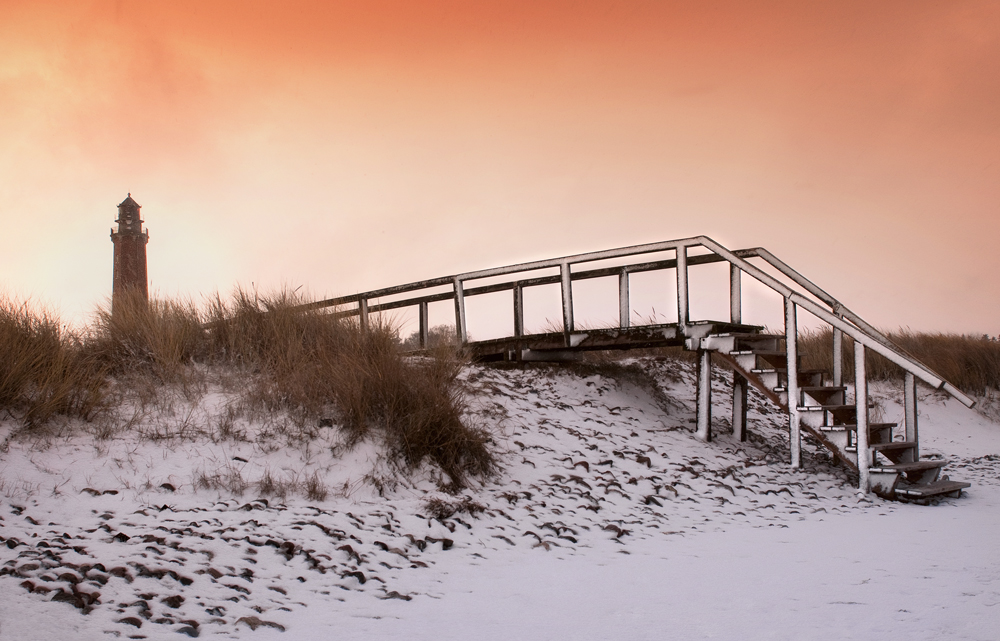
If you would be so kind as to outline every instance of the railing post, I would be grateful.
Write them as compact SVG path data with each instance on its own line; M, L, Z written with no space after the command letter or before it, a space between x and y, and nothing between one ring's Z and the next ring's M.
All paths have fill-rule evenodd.
M563 262L560 267L563 316L563 330L566 347L570 347L570 333L574 331L574 326L571 277L570 264L567 262Z
M904 392L905 440L913 443L912 456L911 462L917 462L920 460L919 456L918 414L917 409L916 380L914 374L906 371L904 381Z
M856 434L857 464L859 475L859 492L867 493L870 487L869 476L869 465L868 404L867 383L865 361L865 347L861 342L855 340L855 387L856 409Z
M677 290L678 318L678 329L683 333L689 321L688 284L687 248L684 244L676 248Z
M703 441L708 442L712 441L711 422L711 383L712 363L710 350L698 349L696 405L697 417L697 436Z
M740 441L746 441L747 406L747 399L748 381L735 370L733 376L732 403L732 433L734 438ZM730 281L730 289L731 323L738 324L742 323L741 295L741 270L736 264L731 264Z
M796 305L789 297L784 299L785 311L786 373L787 382L786 386L787 404L789 419L791 466L798 469L801 465L801 448L799 402Z
M455 307L456 319L456 330L458 342L460 347L464 347L467 342L467 331L463 283L457 276L454 280Z
M425 301L421 301L418 306L419 324L419 345L421 349L425 349L428 347L429 337L429 318L428 303Z
M513 288L513 310L514 336L518 338L522 337L524 332L523 288L519 282L515 282Z
M368 305L367 299L362 298L358 300L359 310L359 328L362 333L367 332L369 324Z
M833 343L832 347L833 353L833 363L832 384L835 386L841 386L843 382L843 333L840 329L833 328L832 332L833 336Z
M742 322L741 311L741 269L736 265L731 264L730 284L731 320L732 324L739 324Z
M624 329L630 327L630 307L629 284L629 276L627 268L622 268L619 274L619 306L620 328Z

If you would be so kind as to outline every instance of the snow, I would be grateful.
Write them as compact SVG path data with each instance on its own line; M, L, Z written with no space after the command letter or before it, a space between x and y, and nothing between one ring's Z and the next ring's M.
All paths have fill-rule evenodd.
M505 467L499 478L452 497L439 491L433 469L403 476L372 442L347 450L332 427L301 434L280 416L231 425L223 438L218 429L230 398L217 386L191 399L182 395L143 412L123 405L119 419L133 418L131 429L102 440L93 436L98 427L67 424L37 438L5 438L0 452L0 569L0 639L216 637L246 639L512 639L660 639L664 638L837 639L889 636L913 639L993 639L1000 594L1000 554L992 543L1000 525L1000 425L932 391L921 391L920 424L923 453L948 457L947 474L974 484L962 497L925 506L858 497L850 479L821 451L806 444L803 470L789 470L782 415L754 392L750 400L750 442L729 439L725 374L713 378L715 440L708 445L694 438L694 375L687 363L642 358L626 366L509 369L469 366L464 377L476 404L473 418L494 429ZM870 391L887 421L903 416L899 395L894 386L877 384ZM304 481L319 478L329 491L324 501L304 497ZM258 484L266 474L286 493L261 497ZM432 519L432 502L459 511ZM10 420L1 426L5 437L15 428Z

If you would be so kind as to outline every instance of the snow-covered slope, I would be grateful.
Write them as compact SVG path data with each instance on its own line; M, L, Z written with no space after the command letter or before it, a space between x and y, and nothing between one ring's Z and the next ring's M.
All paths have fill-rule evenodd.
M716 441L707 445L693 438L693 372L682 362L649 359L588 369L468 367L466 377L478 419L495 432L504 468L499 478L455 496L439 492L433 469L401 476L371 443L346 451L333 427L300 432L278 417L253 424L227 420L226 397L217 390L186 399L180 395L151 414L120 409L131 429L100 440L78 424L55 428L45 436L4 440L0 457L0 568L0 639L142 637L468 639L656 638L825 639L882 637L991 639L1000 595L1000 554L991 543L1000 526L1000 427L975 412L928 392L921 401L921 435L925 453L937 452L953 460L946 473L974 484L964 497L925 507L859 497L843 472L823 452L808 448L803 471L789 470L780 413L754 394L750 414L751 442L733 442L725 435L727 407L724 375L716 379ZM890 386L873 388L887 421L903 414Z

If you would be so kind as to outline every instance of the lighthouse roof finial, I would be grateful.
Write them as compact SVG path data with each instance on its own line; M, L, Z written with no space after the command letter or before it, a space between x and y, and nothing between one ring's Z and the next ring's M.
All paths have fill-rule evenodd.
M129 191L127 198L118 205L119 209L124 206L128 206L138 208L142 207L137 202L133 200Z

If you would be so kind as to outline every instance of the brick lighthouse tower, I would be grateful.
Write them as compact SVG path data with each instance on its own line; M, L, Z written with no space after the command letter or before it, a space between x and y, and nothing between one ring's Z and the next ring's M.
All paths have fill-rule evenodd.
M131 198L130 192L127 198L118 207L117 231L112 227L111 236L114 247L112 307L113 315L116 303L129 293L144 302L148 300L146 245L148 241L148 232L142 229L142 220L140 216L141 206Z

